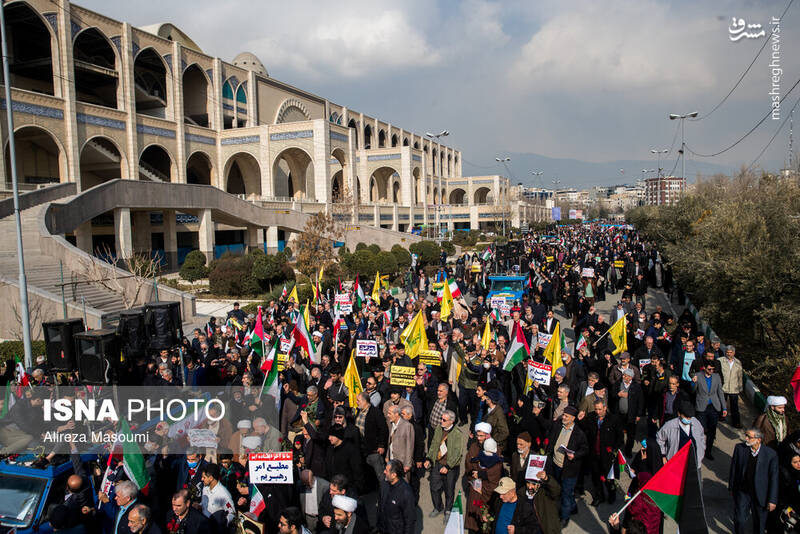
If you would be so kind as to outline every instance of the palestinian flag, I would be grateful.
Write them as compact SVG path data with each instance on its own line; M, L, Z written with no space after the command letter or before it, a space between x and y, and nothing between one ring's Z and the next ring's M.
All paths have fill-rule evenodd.
M366 300L366 296L362 287L359 280L359 275L357 274L354 286L354 292L356 300L356 303L359 308L362 308L363 304Z
M8 413L16 402L17 398L13 391L12 386L12 382L9 381L4 389L4 400L2 409L0 412L0 419L5 418Z
M529 358L530 352L527 342L521 327L517 324L514 329L516 334L512 335L513 340L510 346L505 360L503 366L504 370L509 371L519 363L525 361Z
M120 430L119 435L122 442L123 468L129 479L136 485L140 492L146 495L149 490L148 486L150 478L146 468L143 454L138 444L134 441L134 437L126 420L123 417L120 422Z
M695 450L691 441L685 445L662 467L652 477L641 489L664 513L676 521L682 534L708 534L708 528L705 517L702 495L700 490Z
M250 505L249 512L257 516L258 517L265 509L265 504L262 496L256 485L251 484L250 493Z
M454 501L447 523L445 527L444 534L463 534L464 530L464 511L462 494L460 490Z
M619 476L621 477L622 473L627 470L631 478L635 478L635 473L628 463L622 452L618 450L617 453L616 464L617 464Z
M312 338L305 321L303 314L299 314L297 320L295 321L294 328L292 332L292 336L296 345L302 348L309 356L312 363L320 363L316 351Z
M211 326L210 322L206 324L206 333L208 338L211 338L213 335L214 331L212 327Z
M459 298L462 294L455 280L448 279L447 282L449 286L451 296L454 298Z
M491 245L489 245L484 252L480 258L484 261L488 261L492 256L492 249Z
M248 341L252 351L260 357L263 358L264 354L264 335L262 317L262 309L259 305L256 318L256 323L251 333L249 334L250 338Z

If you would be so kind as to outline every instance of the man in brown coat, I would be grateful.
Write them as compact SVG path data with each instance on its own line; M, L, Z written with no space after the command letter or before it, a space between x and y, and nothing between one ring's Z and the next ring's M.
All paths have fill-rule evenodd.
M779 445L785 438L787 434L787 424L785 416L785 409L787 402L786 398L782 396L768 396L766 411L755 419L753 426L762 432L763 436L762 443L777 451Z
M509 431L506 417L499 403L500 399L500 390L492 389L486 393L485 398L488 409L485 419L485 422L491 425L491 431L492 437L497 443L500 455L504 455L506 448L507 440L509 436Z
M404 467L406 481L410 480L410 471L413 465L414 439L414 426L400 416L400 409L394 405L389 407L387 414L389 421L389 437L386 458L387 463L393 460L398 460L402 462Z

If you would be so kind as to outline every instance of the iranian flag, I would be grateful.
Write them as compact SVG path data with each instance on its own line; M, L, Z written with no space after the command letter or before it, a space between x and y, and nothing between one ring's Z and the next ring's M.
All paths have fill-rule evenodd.
M250 506L249 511L258 517L265 509L265 505L263 497L258 489L255 485L251 485L250 492Z
M294 340L296 345L302 348L309 356L312 363L320 363L316 351L313 341L305 321L303 314L299 314L294 326L292 333L292 337Z
M258 306L255 325L252 331L249 335L249 344L253 352L257 354L259 357L263 358L264 354L264 336L262 316L262 310L261 306Z
M505 360L503 366L504 370L509 371L519 363L527 360L530 354L530 351L525 337L521 327L518 324L514 326L515 335L512 336L513 340L510 346Z
M383 315L385 323L386 324L390 325L391 323L394 319L394 308L389 308L389 309L383 312Z
M461 297L462 294L455 280L449 279L448 278L447 282L449 286L451 295L453 298L457 298Z
M443 534L463 534L464 530L464 510L462 496L460 491L453 503L453 505Z
M284 285L282 291L281 297L286 298L288 293L285 284Z
M272 397L277 401L280 397L279 384L279 377L278 366L274 364L279 349L280 339L276 338L275 342L272 347L267 357L261 365L260 370L265 373L265 378L262 387L262 394L266 394Z
M25 368L21 362L17 362L16 367L16 372L17 376L16 377L18 385L23 387L30 385L30 375L27 374Z
M122 441L123 468L127 476L137 487L141 493L147 495L150 478L145 465L144 457L141 450L135 440L127 421L123 418L120 422L119 440Z
M358 274L357 274L354 286L354 292L356 299L356 303L359 308L361 308L363 303L366 299L365 294L362 287L360 283Z
M12 389L12 382L8 382L4 390L4 398L3 407L0 411L0 419L4 418L15 404L17 399Z
M588 347L588 345L587 341L581 333L576 343L575 348L576 353L582 349L584 347Z

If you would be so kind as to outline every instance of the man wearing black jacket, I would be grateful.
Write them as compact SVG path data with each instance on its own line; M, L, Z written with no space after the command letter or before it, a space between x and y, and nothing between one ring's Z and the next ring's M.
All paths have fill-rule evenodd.
M427 450L425 443L424 429L420 424L414 421L414 411L410 407L406 406L401 409L401 417L410 423L414 428L414 438L413 459L414 465L411 466L410 475L410 482L415 498L415 502L419 502L420 486L420 481L424 474L423 464Z
M614 411L620 416L626 436L625 447L625 453L626 457L631 457L636 433L636 426L641 417L644 412L644 402L643 393L640 385L633 380L634 372L629 368L622 371L622 380L614 386L615 392L612 398L616 409Z
M398 460L391 460L386 466L384 471L385 479L381 484L378 513L378 531L382 534L414 534L416 530L416 506L413 492L410 486L404 479L404 465Z
M358 414L355 420L355 424L361 435L361 441L362 457L366 458L366 463L374 470L377 480L381 480L384 467L384 458L388 441L388 427L381 411L370 403L369 396L366 392L362 392L357 396Z
M577 506L574 496L574 490L581 472L581 464L589 449L585 434L575 423L578 409L569 405L564 411L562 417L556 421L550 431L548 447L546 451L547 455L553 458L553 475L561 485L560 517L563 528L567 526L571 515L577 513Z
M609 413L607 405L601 400L596 400L593 405L594 411L582 420L589 447L589 460L593 490L593 497L592 506L597 506L603 502L614 503L616 497L613 480L605 480L614 462L616 452L624 446L622 422L615 414Z
M356 490L363 491L363 477L361 463L361 458L359 452L354 444L344 439L344 427L338 424L334 424L329 431L329 439L331 446L327 449L326 462L329 478L337 474L347 474Z
M181 530L186 533L207 534L211 534L211 526L209 520L198 510L191 506L188 490L182 488L172 496L172 509L167 513L166 526L168 531L177 531ZM175 525L176 529L170 526Z

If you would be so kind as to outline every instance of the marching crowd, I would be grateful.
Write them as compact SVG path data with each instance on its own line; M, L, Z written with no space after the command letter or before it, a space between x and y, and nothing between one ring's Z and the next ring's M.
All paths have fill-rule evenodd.
M631 228L585 225L555 229L551 235L526 234L517 255L465 254L449 265L443 260L435 273L413 263L407 274L402 298L378 288L370 298L358 286L347 292L353 312L342 312L340 302L318 293L314 303L303 306L287 294L260 307L260 318L235 305L228 315L196 329L176 346L129 362L120 384L150 387L216 388L228 403L225 419L200 424L215 434L217 447L188 447L183 454L167 454L168 427L156 426L154 441L142 447L146 485L118 458L87 462L73 453L75 472L67 481L63 502L54 503L47 516L57 532L148 533L227 533L239 525L238 512L252 512L268 533L419 533L450 530L455 525L471 532L551 534L562 531L578 512L576 496L595 506L632 496L689 441L693 444L698 467L719 453L713 446L720 422L744 432L731 460L730 479L736 532L782 532L800 504L800 432L786 427L786 398L770 396L766 411L745 428L738 405L743 386L743 370L734 347L706 337L689 312L676 317L659 307L648 308L646 296L652 286L673 293L672 271L657 250ZM8 454L10 442L34 447L42 441L30 421L41 420L41 398L36 389L53 382L41 358L30 371L31 383L0 422L0 443ZM608 518L609 531L656 534L664 530L664 513L643 493L621 515ZM249 483L249 453L292 451L293 484ZM492 306L487 276L497 269L524 276L522 297L503 310ZM358 341L376 341L377 356L356 356ZM610 317L596 312L597 301L617 301ZM4 383L14 381L14 365L10 361L1 369ZM421 518L419 499L429 499L433 510ZM271 347L290 352L266 364ZM44 455L39 462L56 462L67 450ZM556 338L567 327L575 333L562 346ZM546 378L531 372L532 363L544 364ZM251 342L256 331L266 349L258 351ZM413 369L402 381L392 374L404 367ZM563 311L568 323L560 324L553 310ZM428 477L429 492L421 492L421 480ZM531 455L545 459L535 466Z

